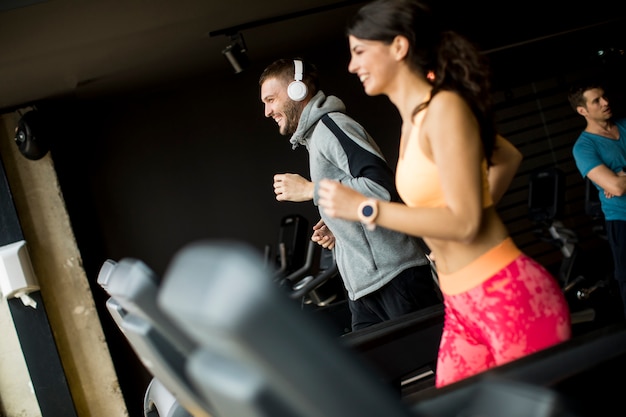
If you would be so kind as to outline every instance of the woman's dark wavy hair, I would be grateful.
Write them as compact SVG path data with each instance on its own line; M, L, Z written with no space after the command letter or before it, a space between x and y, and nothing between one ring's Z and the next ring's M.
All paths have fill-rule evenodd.
M443 29L428 4L418 0L376 0L360 8L348 22L346 33L360 39L378 41L390 45L396 36L401 35L407 38L410 45L406 61L412 70L425 77L431 70L435 76L432 85L431 99L416 107L414 115L428 106L430 100L439 92L445 90L454 91L461 95L469 105L478 121L485 155L489 161L494 147L496 132L491 97L490 69L486 58L472 42L456 32Z

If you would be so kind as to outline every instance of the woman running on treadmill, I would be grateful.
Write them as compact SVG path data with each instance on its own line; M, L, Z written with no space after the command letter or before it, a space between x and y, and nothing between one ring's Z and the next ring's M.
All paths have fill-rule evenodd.
M443 30L425 4L416 0L377 0L362 7L351 20L347 30L351 55L349 71L358 76L367 96L386 95L398 109L402 119L399 157L396 169L396 185L404 204L370 199L336 181L320 181L319 204L328 216L361 222L371 227L382 227L424 238L434 255L445 306L445 322L438 355L436 386L441 387L564 341L571 337L570 315L567 303L556 279L538 263L520 251L510 236L495 208L489 187L488 170L494 149L503 139L497 135L490 102L490 90L487 65L478 49L457 33Z

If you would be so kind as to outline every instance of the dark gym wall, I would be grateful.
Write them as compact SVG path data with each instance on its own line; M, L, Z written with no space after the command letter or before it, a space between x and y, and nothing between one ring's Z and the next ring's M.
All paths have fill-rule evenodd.
M258 77L268 62L255 62L242 74L233 74L225 60L223 71L123 95L115 94L105 97L80 97L64 98L41 104L40 109L54 114L56 134L51 152L86 270L120 377L120 382L128 402L141 399L148 377L135 362L123 338L104 309L105 296L96 283L98 270L106 258L138 257L161 276L175 252L184 245L198 239L235 239L248 242L261 251L269 244L275 255L281 220L286 215L299 214L307 218L311 227L319 217L312 203L280 203L275 200L272 186L274 173L293 172L308 176L307 151L303 148L292 150L287 137L279 135L276 122L265 117L259 94ZM398 114L385 97L366 98L356 77L347 72L347 44L337 42L314 49L287 52L275 58L301 56L316 63L321 73L322 89L328 94L335 94L345 101L349 113L362 122L380 142L384 152L393 159L397 152L399 121Z
M127 256L139 257L161 274L175 250L192 240L206 238L229 238L245 240L262 250L265 244L276 245L281 217L294 213L302 214L312 222L317 221L317 212L311 203L280 203L275 200L272 188L273 174L280 172L296 172L308 175L307 153L304 148L292 149L287 137L280 135L274 121L263 116L264 109L259 97L258 77L266 63L258 62L241 74L232 74L229 70L173 85L166 85L131 95L57 102L50 106L64 126L63 134L55 143L52 152L68 206L83 244L101 246L101 254L116 259ZM332 49L299 53L318 64L322 77L322 88L328 94L335 94L345 100L349 112L364 123L381 142L392 160L396 152L399 124L396 111L385 98L366 98L356 77L347 73L347 47L342 45ZM377 129L375 119L383 122Z
M75 97L41 104L40 108L54 114L58 130L52 152L70 214L89 272L93 274L105 258L139 257L161 274L177 249L193 240L204 238L229 238L245 240L262 250L265 245L276 245L281 217L298 212L313 222L317 220L316 209L309 203L280 203L274 200L271 177L278 172L308 173L306 151L301 148L292 150L287 137L280 136L273 120L265 118L259 96L258 77L267 63L252 61L252 66L240 74L233 74L225 61L223 71L135 92L101 97ZM521 173L558 161L544 158L552 152L549 125L553 122L565 123L571 131L563 138L561 158L572 158L567 153L584 121L570 110L566 100L566 86L584 70L602 65L589 57L597 46L606 47L608 37L619 46L614 32L606 28L576 35L559 36L488 54L494 66L497 114L502 132L524 152L525 158ZM283 52L275 57L301 56L318 64L322 78L322 89L343 99L350 114L365 125L379 143L393 167L397 156L400 120L395 109L385 97L366 97L355 75L347 73L348 53L346 39L333 42L323 42L313 49ZM524 195L514 200L525 209ZM558 120L551 114L559 108Z
M303 148L292 150L287 137L280 136L273 120L264 118L257 77L268 62L253 62L251 67L241 74L232 74L226 64L224 71L140 91L103 97L76 97L53 100L38 107L55 115L57 134L51 152L88 276L91 282L116 364L120 367L122 388L129 398L141 398L146 381L128 363L124 342L104 310L104 296L96 285L97 272L106 258L138 257L162 276L173 254L184 245L198 239L234 239L246 241L261 250L268 244L275 252L281 219L288 214L302 214L313 224L319 218L312 203L280 203L274 200L271 177L278 172L308 173L307 154ZM528 175L535 168L556 165L566 168L572 203L567 205L567 212L577 221L568 227L587 227L580 195L582 181L572 167L570 149L584 122L568 107L566 93L569 82L580 76L583 69L595 67L588 55L595 44L584 44L578 49L554 50L551 41L561 45L572 45L573 37L564 37L490 54L496 72L498 120L503 133L523 151L525 160L516 179L501 204L501 212L514 238L531 254L552 265L559 260L558 249L537 241L532 234L533 225L527 219ZM385 97L366 97L356 77L347 72L348 57L347 44L342 40L324 43L313 49L277 53L276 58L300 56L317 64L321 73L322 89L343 99L350 114L363 124L377 140L391 164L395 167L400 125L397 112ZM606 40L607 31L592 38ZM585 232L591 242L596 238Z

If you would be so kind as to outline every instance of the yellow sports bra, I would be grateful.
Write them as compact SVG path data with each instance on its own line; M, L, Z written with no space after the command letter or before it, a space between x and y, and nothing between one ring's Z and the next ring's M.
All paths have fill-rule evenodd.
M396 184L397 190L404 203L413 207L443 207L447 205L442 190L439 172L434 162L425 155L420 146L418 138L420 124L427 110L423 110L416 117L415 124L405 146L404 150L398 160L396 171ZM483 189L483 208L493 205L487 177L487 164L485 159L483 163L482 177Z

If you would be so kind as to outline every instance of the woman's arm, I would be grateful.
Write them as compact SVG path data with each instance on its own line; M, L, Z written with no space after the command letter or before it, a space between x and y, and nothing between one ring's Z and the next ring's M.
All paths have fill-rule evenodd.
M494 204L498 203L509 187L521 163L523 156L521 152L509 141L500 135L497 135L493 154L491 159L492 163L488 172L488 180L491 194Z
M379 201L378 216L374 223L380 226L420 237L467 242L473 240L480 229L483 214L482 199L481 165L483 158L482 146L475 119L469 108L458 94L447 92L440 92L431 102L420 128L420 133L429 146L427 154L432 155L440 174L441 187L446 201L446 207L408 207L403 204ZM365 197L335 181L321 180L319 190L319 206L330 216L354 221L358 219L358 207Z

